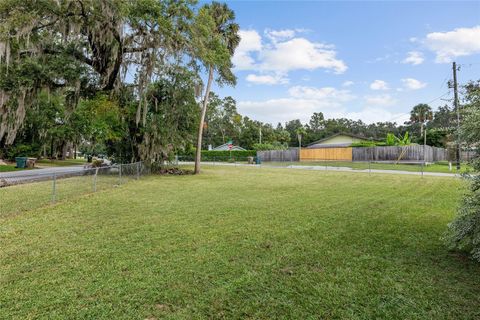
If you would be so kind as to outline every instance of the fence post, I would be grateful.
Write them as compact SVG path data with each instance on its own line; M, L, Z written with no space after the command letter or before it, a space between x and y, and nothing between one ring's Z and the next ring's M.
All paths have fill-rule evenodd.
M137 162L137 166L136 167L137 171L137 175L136 179L139 180L140 171L139 164L140 166L140 162Z
M54 171L52 178L52 203L55 203L56 201L56 174Z
M123 184L122 183L122 164L119 164L119 185Z
M97 177L98 169L100 168L96 168L95 171L93 182L93 192L96 192L97 188Z
M421 176L423 179L424 173L424 168L425 162L426 161L422 162L421 167Z

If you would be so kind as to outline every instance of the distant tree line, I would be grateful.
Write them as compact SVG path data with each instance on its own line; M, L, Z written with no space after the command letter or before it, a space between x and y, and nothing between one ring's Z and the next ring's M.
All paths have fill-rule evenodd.
M298 119L294 119L282 124L273 125L254 120L242 115L237 111L236 102L232 97L221 98L213 93L210 98L209 109L206 118L203 148L220 145L230 141L247 149L273 149L293 147L298 147L298 132L303 131L301 144L304 146L337 133L348 133L362 136L373 141L381 141L385 142L389 134L401 140L408 133L409 141L423 145L425 132L427 145L439 147L445 147L455 142L456 122L456 115L448 105L441 106L435 111L427 104L418 104L412 108L409 121L402 124L398 124L394 122L380 122L367 124L360 120L353 120L345 118L326 119L321 111L312 114L308 123L303 123Z

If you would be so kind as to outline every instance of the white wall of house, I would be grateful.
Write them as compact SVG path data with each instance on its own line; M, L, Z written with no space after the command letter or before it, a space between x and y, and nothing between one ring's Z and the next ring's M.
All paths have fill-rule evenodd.
M325 141L320 142L315 144L316 145L339 145L357 143L364 141L369 141L366 139L362 139L345 135L338 135L325 140Z

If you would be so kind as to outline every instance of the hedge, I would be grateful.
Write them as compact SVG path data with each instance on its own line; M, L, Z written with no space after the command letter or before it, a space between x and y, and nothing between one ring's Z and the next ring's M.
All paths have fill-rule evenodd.
M240 160L246 160L247 157L256 157L256 150L243 150L245 151L240 150L224 151L202 150L201 155L202 153L202 160L207 161L212 161L226 159L231 159L229 158ZM193 160L195 157L195 150L186 154L180 155L179 156L180 159L184 159Z

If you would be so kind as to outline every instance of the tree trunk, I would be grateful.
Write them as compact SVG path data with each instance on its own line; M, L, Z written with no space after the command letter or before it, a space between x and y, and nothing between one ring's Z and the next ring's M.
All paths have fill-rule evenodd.
M67 149L68 159L73 159L73 143L71 142L67 142Z
M209 96L213 79L214 73L213 68L211 65L209 68L209 75L205 95L202 107L198 134L197 141L197 145L195 161L195 168L194 173L196 174L200 173L201 151L204 122L208 104Z
M67 147L68 147L66 142L65 139L62 143L61 152L61 160L65 160L66 158L67 151Z
M50 159L53 160L54 154L54 140L52 136L51 140L50 151Z

